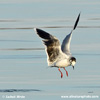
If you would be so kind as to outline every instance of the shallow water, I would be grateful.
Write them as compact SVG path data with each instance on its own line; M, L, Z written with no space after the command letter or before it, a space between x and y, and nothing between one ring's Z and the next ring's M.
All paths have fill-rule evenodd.
M69 1L69 0L60 1L54 0L24 0L0 0L0 14L1 12L0 19L0 100L4 100L8 98L12 98L18 100L22 98L22 97L27 100L51 100L72 99L77 100L77 98L82 99L87 99L92 98L93 95L95 99L99 99L100 93L100 63L99 65L100 57L100 32L99 34L100 28L100 1L97 0L93 1L86 0L82 1L76 0ZM71 44L71 50L72 54L76 57L77 63L75 66L75 70L72 69L72 67L67 67L66 69L70 75L67 77L64 70L62 68L61 70L65 76L61 80L60 74L57 68L51 68L47 66L45 50L40 38L36 35L33 29L35 27L40 28L50 33L60 39L60 42L62 42L65 36L70 32L73 27L75 21L80 11L81 11L81 16L80 21L77 28L73 33Z

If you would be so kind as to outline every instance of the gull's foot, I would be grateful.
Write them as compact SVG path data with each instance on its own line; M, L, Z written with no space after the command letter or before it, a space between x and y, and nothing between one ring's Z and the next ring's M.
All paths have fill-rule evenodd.
M63 73L61 71L61 79L63 77Z
M68 78L68 72L66 70L66 74Z
M64 68L63 68L66 72L67 77L68 75L68 73L66 69Z
M59 67L58 69L61 74L61 79L63 77L63 73L61 71Z

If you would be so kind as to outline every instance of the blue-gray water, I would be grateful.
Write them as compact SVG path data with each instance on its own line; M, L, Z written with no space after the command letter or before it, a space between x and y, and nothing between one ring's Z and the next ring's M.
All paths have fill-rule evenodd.
M100 93L100 1L98 0L41 0L0 0L0 100L4 100L11 96L15 96L15 100L20 99L16 96L24 96L26 100L57 100L70 99L77 100L78 97L72 97L75 96L81 96L79 99L81 100L83 95L84 99L89 99L89 97L96 96L98 97L94 99L99 99ZM75 66L75 70L72 69L72 67L67 67L66 69L70 75L67 77L63 69L60 70L63 72L64 76L61 80L60 74L57 68L51 68L47 66L45 50L40 38L36 35L33 29L35 27L40 28L50 33L60 39L60 42L62 42L65 36L70 32L73 27L75 21L80 11L81 11L81 17L77 29L73 33L71 44L71 51L73 55L77 58L77 63ZM66 96L65 98L62 96Z

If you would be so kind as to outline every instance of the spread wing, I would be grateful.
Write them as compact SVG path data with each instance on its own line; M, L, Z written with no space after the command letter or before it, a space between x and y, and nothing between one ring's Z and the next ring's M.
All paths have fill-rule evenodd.
M70 44L72 36L72 34L73 30L75 30L79 21L80 16L80 12L75 23L74 27L70 34L68 34L65 38L62 43L62 46L61 47L62 51L68 55L72 54L70 52Z
M46 47L46 49L48 64L49 66L53 64L59 57L58 56L64 53L62 52L59 40L55 37L44 31L40 29L38 29L36 28L35 30L38 35L45 40L43 40L43 41Z

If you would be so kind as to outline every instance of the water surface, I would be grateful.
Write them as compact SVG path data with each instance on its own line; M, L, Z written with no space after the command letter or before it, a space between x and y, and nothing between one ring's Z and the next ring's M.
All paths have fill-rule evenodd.
M95 99L99 99L100 93L100 66L99 62L100 58L100 32L99 34L100 28L100 1L97 0L93 1L86 0L82 1L76 0L69 1L69 0L60 1L56 0L27 0L1 0L0 3L0 100L5 99L11 95L16 97L12 99L20 100L16 96L24 96L26 100L34 100L32 99L39 100L55 100L55 99L59 100L64 99L63 96L69 97L73 96L73 97L69 99L72 99L78 100L74 96L99 96ZM58 38L62 42L65 36L70 32L73 27L75 21L80 11L81 11L81 16L80 21L77 28L73 33L71 44L71 51L73 55L77 58L77 63L74 71L71 66L65 69L69 72L69 76L67 77L64 70L62 69L64 76L61 80L60 74L57 68L51 68L47 66L45 50L40 38L36 35L33 29L35 27L40 28L50 33ZM89 99L88 97L84 98L85 99Z

